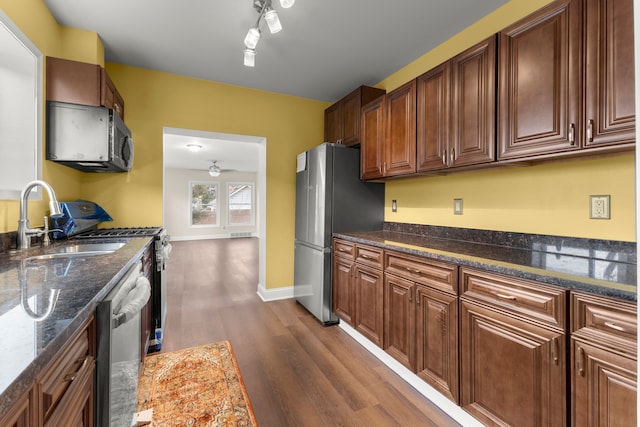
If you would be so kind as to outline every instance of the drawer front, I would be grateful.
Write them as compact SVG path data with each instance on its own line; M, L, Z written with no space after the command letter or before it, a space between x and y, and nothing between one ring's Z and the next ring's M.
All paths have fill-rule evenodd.
M566 324L566 290L532 281L510 277L473 269L461 268L461 293L464 298L480 301L509 312L518 316L541 322L564 329Z
M55 361L47 368L45 373L40 381L41 403L45 422L49 419L61 402L67 393L72 389L72 385L76 383L81 375L93 366L94 360L93 356L91 355L89 331L85 328L76 338L55 357Z
M579 331L589 333L604 334L635 342L637 341L637 322L636 313L637 305L629 302L587 294L579 293L572 293L571 300L571 331L575 332Z
M458 268L456 265L444 262L434 261L399 253L387 252L385 255L385 273L390 273L439 290L452 294L458 295Z
M382 269L383 263L383 249L358 244L355 247L355 258L356 262L374 267L375 268Z
M334 255L336 256L343 257L351 259L354 259L355 244L351 242L340 240L334 239Z

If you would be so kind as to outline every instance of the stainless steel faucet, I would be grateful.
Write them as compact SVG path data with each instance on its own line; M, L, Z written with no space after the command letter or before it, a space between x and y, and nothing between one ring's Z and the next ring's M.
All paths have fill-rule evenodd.
M50 217L57 217L63 215L59 202L58 202L54 191L50 184L40 180L35 180L28 183L21 192L20 203L20 217L18 227L18 234L17 238L18 244L18 249L26 249L30 247L31 241L31 236L44 234L42 229L29 229L28 210L28 197L33 188L40 186L45 189L49 197L49 201Z

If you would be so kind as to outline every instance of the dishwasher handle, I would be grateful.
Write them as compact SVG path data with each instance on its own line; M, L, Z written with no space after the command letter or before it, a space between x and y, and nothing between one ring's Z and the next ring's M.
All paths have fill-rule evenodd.
M113 330L126 323L137 315L147 303L150 298L151 292L150 282L145 276L141 275L136 278L135 285L129 291L123 302L122 306L115 312L113 314Z

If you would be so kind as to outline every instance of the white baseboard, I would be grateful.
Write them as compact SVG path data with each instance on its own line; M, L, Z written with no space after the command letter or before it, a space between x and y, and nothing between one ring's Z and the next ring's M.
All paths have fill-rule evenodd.
M341 321L338 326L354 339L420 393L450 416L452 418L463 426L468 427L483 427L484 425L453 402L448 399L396 360L349 325Z
M293 290L293 286L277 288L273 289L266 289L263 284L259 283L257 293L264 302L274 301L279 300L293 298L294 296Z

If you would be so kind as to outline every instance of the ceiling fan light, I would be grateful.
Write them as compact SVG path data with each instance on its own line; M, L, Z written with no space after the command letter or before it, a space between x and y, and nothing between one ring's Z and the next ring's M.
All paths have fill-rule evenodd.
M270 9L264 13L264 18L268 26L271 33L274 34L283 29L276 11L272 9Z
M218 166L214 164L209 167L209 175L213 177L218 177L220 174L220 170Z
M244 41L245 46L249 49L255 49L256 46L259 40L260 40L261 34L259 29L254 27L254 28L249 29Z
M255 59L256 51L253 49L245 49L244 52L244 66L250 67L254 67L255 65Z
M295 0L280 0L281 7L284 8L288 8L292 7L295 2Z

